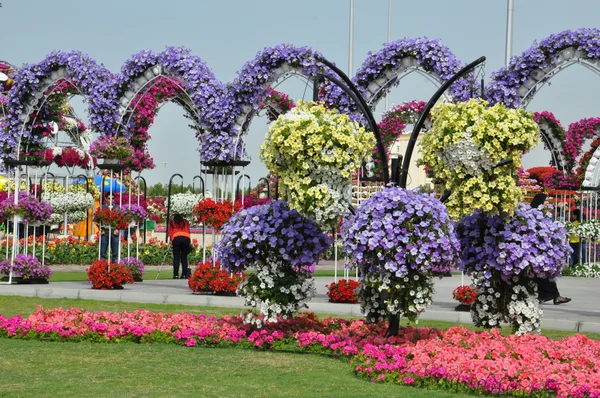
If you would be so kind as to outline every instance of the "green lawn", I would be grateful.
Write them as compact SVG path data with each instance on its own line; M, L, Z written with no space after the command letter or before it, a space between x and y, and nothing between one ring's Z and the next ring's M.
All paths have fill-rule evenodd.
M3 358L0 364L1 397L183 397L288 397L459 397L463 395L385 384L370 383L354 377L349 364L341 360L317 356L267 352L228 348L186 348L181 346L162 344L115 344L65 343L0 339L0 349Z

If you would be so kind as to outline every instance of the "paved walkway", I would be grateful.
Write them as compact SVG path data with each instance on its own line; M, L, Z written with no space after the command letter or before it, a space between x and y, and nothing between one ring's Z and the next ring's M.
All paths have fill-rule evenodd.
M123 290L110 291L92 290L89 282L57 282L46 285L0 285L0 295L35 296L43 298L71 298L150 303L161 303L238 308L243 308L243 299L238 297L225 297L193 294L188 287L186 280L146 280L143 282L125 286ZM593 279L565 277L557 280L561 295L573 298L573 302L555 306L551 302L543 304L544 316L542 323L542 328L549 329L600 333L600 279ZM456 274L451 277L435 280L435 293L432 306L422 315L420 319L449 321L459 323L472 323L469 312L454 312L457 303L452 298L452 290L461 284L461 276ZM330 303L326 294L326 285L334 281L334 277L317 277L315 281L318 295L309 302L309 310L318 313L333 314L343 316L349 315L360 316L360 305ZM85 270L85 267L78 266L68 267L60 266L61 270ZM171 272L170 267L163 267L164 272ZM329 264L318 268L330 268ZM465 277L465 285L471 282Z

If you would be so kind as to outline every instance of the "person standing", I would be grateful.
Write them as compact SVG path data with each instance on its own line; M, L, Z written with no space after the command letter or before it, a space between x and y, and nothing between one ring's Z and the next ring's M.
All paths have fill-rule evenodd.
M191 241L190 236L190 225L188 221L184 219L182 215L176 214L173 219L169 224L169 239L170 237L173 253L173 279L188 279L189 275L188 264L188 254L190 250ZM181 278L179 275L179 268L181 262L182 271Z
M118 261L118 257L120 236L120 232L117 228L106 229L100 229L100 253L101 259L107 259L107 254L109 247L109 240L110 242L111 261L114 263ZM112 209L114 197L110 194L108 194L102 207L104 209Z
M581 259L582 247L580 238L577 232L577 227L580 225L581 214L580 209L576 208L571 211L571 223L572 227L571 231L569 235L569 242L573 252L572 252L569 265L572 267L576 265L581 263Z

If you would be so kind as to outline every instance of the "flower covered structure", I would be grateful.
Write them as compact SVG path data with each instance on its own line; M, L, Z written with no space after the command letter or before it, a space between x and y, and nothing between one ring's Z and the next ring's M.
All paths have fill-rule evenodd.
M477 211L472 215L462 218L457 226L457 232L461 245L464 272L473 277L478 288L478 296L471 311L475 325L495 328L503 321L510 323L514 331L520 334L539 330L542 313L537 300L537 287L533 278L552 279L558 276L571 251L565 228L560 224L554 221L550 213L524 204L519 204L513 216L492 215Z
M232 272L240 272L249 267L256 267L256 273L250 275L246 281L239 286L238 292L246 298L246 304L257 308L265 317L265 322L277 322L279 316L290 317L314 295L314 284L311 278L315 264L331 243L331 239L320 231L315 222L301 215L297 210L291 209L286 202L280 200L246 209L234 215L222 230L222 239L218 245L218 259L225 268ZM247 320L251 322L260 321L249 313Z
M433 125L429 132L423 137L420 163L426 165L433 173L436 179L444 184L445 188L452 191L452 195L445 203L451 216L456 219L477 209L498 214L501 210L512 215L523 193L511 175L512 168L521 167L521 155L539 142L539 130L531 115L522 109L512 110L500 103L490 107L484 100L471 100L467 102L440 105L432 111ZM502 161L507 161L510 166L500 166Z
M432 196L396 187L387 187L362 203L357 209L355 215L348 216L343 223L344 248L350 260L351 265L358 268L363 280L363 289L361 295L361 304L368 320L374 321L388 314L402 314L413 320L431 304L432 288L431 271L445 273L453 269L459 258L459 245L454 233L453 223L442 203ZM382 299L385 305L379 304Z
M375 142L373 135L365 130L347 116L326 108L321 104L299 102L297 107L277 119L271 126L261 150L260 156L271 172L278 176L280 185L288 199L290 206L316 221L323 228L337 225L339 218L351 204L351 173L358 168L369 154Z
M51 277L52 272L49 266L41 263L38 258L32 255L22 254L17 254L12 262L10 259L3 260L0 264L0 274L7 275L12 271L17 276L21 276L24 280L35 279L47 279Z

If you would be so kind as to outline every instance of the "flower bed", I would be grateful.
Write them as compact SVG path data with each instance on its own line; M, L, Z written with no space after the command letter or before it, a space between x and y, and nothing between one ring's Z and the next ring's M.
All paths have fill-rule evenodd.
M278 323L266 325L260 330L244 322L242 316L217 318L204 315L153 313L145 310L117 313L103 312L93 313L78 309L44 309L40 307L26 319L19 316L7 318L0 315L0 337L64 341L171 343L189 346L226 346L319 353L346 357L353 360L355 374L370 381L449 389L479 393L548 396L598 397L600 393L600 379L597 370L600 366L600 341L577 335L556 341L537 335L503 337L496 329L489 332L475 332L457 326L444 331L426 328L401 327L398 337L385 337L386 323L368 324L361 320L327 319L319 321L313 314L303 314L292 319L280 319Z

